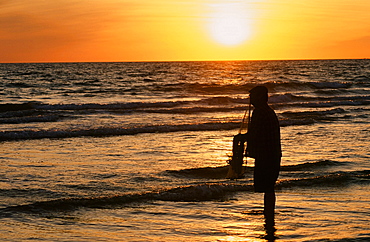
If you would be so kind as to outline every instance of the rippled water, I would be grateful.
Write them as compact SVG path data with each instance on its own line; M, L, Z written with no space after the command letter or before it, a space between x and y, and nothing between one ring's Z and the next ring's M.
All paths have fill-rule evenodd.
M241 119L249 102L247 92L253 86L263 84L269 88L271 105L280 119L283 151L282 169L277 187L276 230L274 236L281 241L366 241L370 239L370 198L369 194L370 162L369 112L370 96L370 60L330 60L322 61L182 62L158 63L86 63L0 64L1 95L0 110L0 237L2 241L42 240L51 241L264 241L273 236L264 230L263 195L254 193L252 187L253 159L247 159L247 171L244 178L236 180L225 179L232 138L237 133Z

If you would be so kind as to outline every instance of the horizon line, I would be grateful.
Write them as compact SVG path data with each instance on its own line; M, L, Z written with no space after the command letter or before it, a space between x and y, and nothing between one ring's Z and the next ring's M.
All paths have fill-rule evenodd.
M306 58L302 58L280 59L244 59L214 60L147 60L117 61L49 61L51 62L43 61L17 62L0 62L0 64L46 64L51 63L49 64L56 63L54 64L61 63L158 63L181 62L236 62L241 61L239 62L246 61L304 61L327 60L369 60L370 58L365 57L363 58Z

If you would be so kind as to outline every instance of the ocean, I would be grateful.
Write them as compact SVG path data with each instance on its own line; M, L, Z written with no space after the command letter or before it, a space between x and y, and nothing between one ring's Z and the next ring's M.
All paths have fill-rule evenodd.
M358 60L310 60L264 61L92 63L34 63L0 64L0 241L189 241L194 242L219 241L370 241L370 59ZM237 134L249 101L248 90L257 85L265 85L269 90L269 104L276 112L280 122L283 154L281 171L276 189L275 233L264 228L263 194L253 192L253 159L246 159L246 172L243 178L235 180L225 179L231 152L233 136Z

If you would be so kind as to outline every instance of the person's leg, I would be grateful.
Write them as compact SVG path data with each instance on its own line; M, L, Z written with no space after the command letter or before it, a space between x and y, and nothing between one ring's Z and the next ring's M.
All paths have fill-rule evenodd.
M264 213L266 221L266 224L270 226L274 226L274 221L275 205L276 199L274 190L273 192L266 192L264 195Z

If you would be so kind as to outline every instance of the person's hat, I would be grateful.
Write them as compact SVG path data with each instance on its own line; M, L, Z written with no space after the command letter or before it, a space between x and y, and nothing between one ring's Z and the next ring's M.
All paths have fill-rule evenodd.
M263 95L261 94L266 95L268 93L268 89L264 86L257 86L255 87L250 90L249 89L249 93L253 93Z

